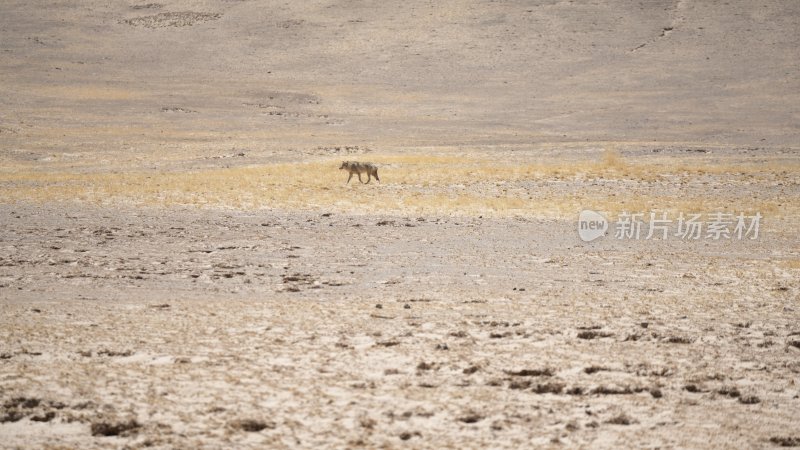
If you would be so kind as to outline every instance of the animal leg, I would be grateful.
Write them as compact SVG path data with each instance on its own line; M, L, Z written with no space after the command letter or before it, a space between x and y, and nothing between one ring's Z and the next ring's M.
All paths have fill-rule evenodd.
M350 171L346 184L350 184L349 183L353 175L352 171L351 173Z
M361 174L362 173L358 172L358 177L359 181L363 184L364 182L362 181Z

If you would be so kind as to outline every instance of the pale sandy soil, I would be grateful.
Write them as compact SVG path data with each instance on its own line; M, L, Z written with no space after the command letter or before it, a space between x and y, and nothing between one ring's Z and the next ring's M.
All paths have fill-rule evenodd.
M769 232L758 241L722 244L603 240L586 245L578 239L574 223L554 220L453 218L221 211L12 206L3 208L2 307L2 386L5 446L63 444L84 448L122 445L168 447L358 446L489 447L551 446L760 447L797 435L800 324L798 248L795 236ZM92 424L134 421L140 426L117 437L92 437ZM251 433L236 427L239 420L258 420L267 428Z
M765 448L800 445L800 126L800 10L794 1L408 2L242 2L3 2L0 11L0 448L239 448ZM758 240L616 240L611 234L589 244L578 239L576 220L581 209L601 210L613 221L624 211L763 213ZM379 163L382 183L345 185L340 160L370 160Z

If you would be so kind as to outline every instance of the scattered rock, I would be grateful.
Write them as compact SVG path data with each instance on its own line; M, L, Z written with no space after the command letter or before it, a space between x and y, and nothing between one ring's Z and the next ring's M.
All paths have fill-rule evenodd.
M507 370L503 371L508 375L515 376L531 377L544 376L552 376L554 372L549 368L545 368L543 369L523 369L515 371L513 370Z
M724 387L717 390L718 394L726 396L733 398L737 398L741 397L741 393L740 392L737 388L733 387Z
M743 404L757 404L761 402L760 398L754 395L747 395L749 396L745 396L739 397L739 402Z
M475 413L471 413L464 416L457 418L461 422L470 424L479 422L485 418Z
M50 401L49 404L49 406L55 409L59 410L63 409L67 406L65 403L58 401Z
M587 374L592 374L596 373L600 371L609 371L610 369L604 367L596 366L592 366L584 368L584 372Z
M646 389L642 387L632 387L628 386L622 387L615 387L599 386L591 390L590 394L601 395L624 395L637 393L645 391Z
M41 400L37 398L21 397L16 397L9 400L3 405L7 408L19 408L28 409L35 408L41 404Z
M703 392L697 385L693 384L688 384L684 386L684 390L691 393L699 393Z
M578 333L577 337L580 339L584 339L588 340L598 338L602 338L609 337L613 336L613 333L605 332L601 332L588 330L584 331Z
M769 441L774 444L783 447L800 447L800 437L794 436L795 437L784 436L779 437L771 437Z
M135 433L141 425L133 419L128 421L120 422L96 422L91 424L91 434L94 436L108 436L129 435Z
M477 366L471 366L462 370L462 373L465 374L469 375L475 373L481 369Z
M529 380L518 380L516 381L511 381L509 384L509 389L518 390L527 389L531 386L532 382Z
M512 333L510 332L506 332L498 333L492 332L491 334L490 332L489 338L494 339L498 339L507 337L512 335Z
M32 416L30 419L31 421L40 422L48 422L52 420L56 415L57 414L53 411L49 411L41 415Z
M97 355L101 356L118 357L128 357L134 354L134 352L129 350L121 351L114 351L105 349L97 351Z
M533 392L540 394L552 393L553 394L560 394L566 386L563 383L555 382L548 383L538 384L533 388Z
M0 423L15 422L21 420L25 415L16 410L8 410L4 415L0 415Z
M639 423L633 419L622 413L604 422L608 424L621 425L629 425Z
M421 437L422 435L420 432L416 431L412 432L404 432L399 435L399 438L404 441L411 439L413 437Z
M657 388L651 388L649 391L652 397L655 398L662 398L663 396L663 394L661 390Z
M274 429L276 426L274 422L269 422L261 420L255 419L239 419L241 420L236 420L229 423L230 427L237 429L247 432L259 432L265 429Z
M424 371L431 370L435 368L435 363L428 363L423 361L418 364L416 368L420 371Z
M371 418L365 416L359 418L359 425L363 428L368 429L372 429L377 425L377 421Z

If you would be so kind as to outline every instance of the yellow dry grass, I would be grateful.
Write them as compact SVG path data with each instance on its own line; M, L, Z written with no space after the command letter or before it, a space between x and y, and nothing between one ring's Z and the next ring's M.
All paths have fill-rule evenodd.
M785 260L780 262L780 264L790 269L800 269L800 259L791 259L789 260Z
M457 214L518 215L572 218L582 209L589 208L607 212L613 217L622 211L665 211L704 212L729 209L731 205L713 196L665 196L652 187L636 194L623 191L611 196L608 191L585 186L576 193L556 190L539 190L524 182L541 183L598 179L647 181L666 176L689 176L701 174L725 174L767 178L783 172L800 173L799 167L759 165L751 166L636 164L626 162L613 147L608 147L600 161L549 161L518 163L511 161L460 155L388 154L370 155L369 159L379 164L383 185L362 186L356 179L348 186L344 184L348 174L337 170L340 160L321 159L305 162L184 171L77 172L5 168L0 168L0 202L29 201L42 202L76 200L103 204L174 205L206 206L251 209L267 208L415 214ZM763 214L797 216L800 203L796 197L790 203L743 198L736 206L737 211L759 211Z

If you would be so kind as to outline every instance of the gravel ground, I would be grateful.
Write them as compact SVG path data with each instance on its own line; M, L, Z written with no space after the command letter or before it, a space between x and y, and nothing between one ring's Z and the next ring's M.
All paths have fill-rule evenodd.
M111 209L62 205L42 208L17 204L3 209L0 372L4 446L140 446L169 447L357 446L482 447L559 446L764 447L798 438L794 420L799 412L800 313L796 239L779 233L765 234L760 240L722 243L612 240L582 243L572 222L547 220L412 217L177 209Z

